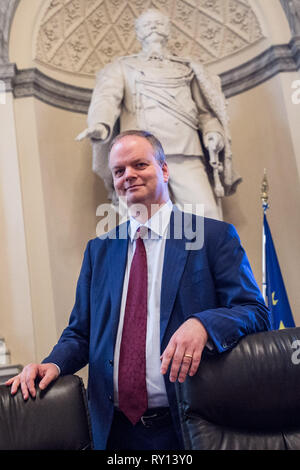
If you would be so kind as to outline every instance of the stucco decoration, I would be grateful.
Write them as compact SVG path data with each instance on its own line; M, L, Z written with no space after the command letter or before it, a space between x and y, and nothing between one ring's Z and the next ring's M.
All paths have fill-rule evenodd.
M134 21L143 11L153 7L168 15L171 21L171 32L169 42L169 48L173 54L180 56L189 56L207 64L220 60L246 48L263 38L263 34L258 20L248 0L47 0L49 4L41 21L35 47L35 61L59 70L86 76L94 77L95 73L114 58L135 53L141 49L135 35Z

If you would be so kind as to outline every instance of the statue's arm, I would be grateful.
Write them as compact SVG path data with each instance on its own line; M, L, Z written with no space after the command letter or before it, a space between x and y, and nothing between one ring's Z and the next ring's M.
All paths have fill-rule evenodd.
M191 90L193 99L197 107L198 113L198 121L199 129L202 133L204 145L207 147L212 146L215 151L219 152L224 146L224 129L222 125L217 117L213 111L207 104L202 93L200 84L195 77L192 81L191 86ZM219 93L223 93L219 87ZM216 88L216 83L213 83L214 87Z
M96 84L92 96L87 118L88 127L82 133L77 136L77 140L81 140L86 137L89 137L93 139L106 140L110 138L115 123L121 112L121 106L124 94L124 77L120 61L117 60L103 68L97 75Z
M223 127L212 110L207 105L205 101L198 82L195 77L192 81L191 86L192 96L195 103L197 107L198 113L199 128L204 135L208 132L220 132L222 135L224 132Z

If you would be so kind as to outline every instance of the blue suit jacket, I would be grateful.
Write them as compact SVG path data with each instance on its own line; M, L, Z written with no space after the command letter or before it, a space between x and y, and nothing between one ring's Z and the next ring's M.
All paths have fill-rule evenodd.
M165 349L172 335L185 320L192 316L199 318L205 327L211 340L215 352L219 353L233 347L244 334L270 329L269 313L252 273L247 257L234 227L226 223L189 215L183 220L182 213L175 208L171 215L168 238L166 242L161 293L161 316L160 327L161 353ZM128 239L127 234L128 222L117 228L107 236L89 241L85 252L76 292L76 299L68 327L63 332L57 344L51 353L43 362L54 362L60 367L62 375L74 373L89 363L88 396L95 449L105 449L114 409L113 398L113 359L119 316L123 282L127 258ZM165 381L171 411L179 436L180 430L174 383L170 382L167 373ZM200 244L204 234L203 246L195 249Z

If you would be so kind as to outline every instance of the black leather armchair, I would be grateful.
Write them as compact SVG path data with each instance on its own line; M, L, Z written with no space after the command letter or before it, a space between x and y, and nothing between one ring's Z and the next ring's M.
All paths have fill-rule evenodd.
M202 360L197 375L176 386L182 427L186 450L267 450L300 449L300 327L286 329L252 334L243 338L233 350L216 356L208 356Z
M180 416L186 450L261 450L300 449L300 328L289 329L252 334L242 339L234 349L222 354L202 359L197 375L176 386ZM0 386L0 450L69 450L92 449L91 431L85 391L82 380L77 376L70 375L59 378L44 391L37 390L37 397L24 402L20 389L13 398L9 388L4 385Z
M85 391L82 379L74 375L60 377L44 391L37 390L37 395L35 399L31 398L24 402L20 389L15 396L11 396L9 387L0 385L0 450L83 450L92 448L91 431Z

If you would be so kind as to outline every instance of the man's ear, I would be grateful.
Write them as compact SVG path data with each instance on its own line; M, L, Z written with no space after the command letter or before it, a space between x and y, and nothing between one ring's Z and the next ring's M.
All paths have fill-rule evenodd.
M164 162L162 166L163 178L164 176L164 181L167 183L169 179L169 171L168 166L166 162Z

